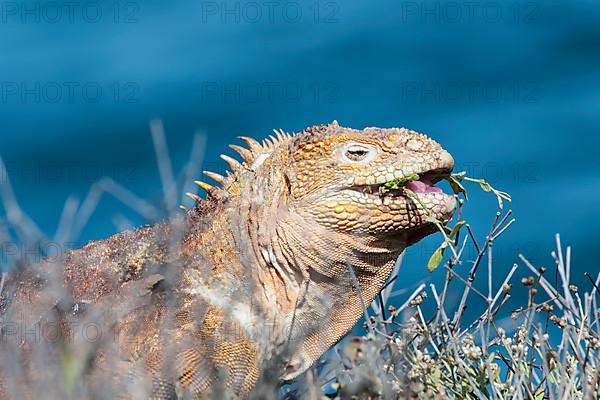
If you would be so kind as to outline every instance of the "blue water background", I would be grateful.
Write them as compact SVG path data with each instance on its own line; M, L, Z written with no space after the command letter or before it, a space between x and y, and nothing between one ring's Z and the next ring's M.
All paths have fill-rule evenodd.
M18 202L47 235L54 235L67 196L84 197L97 178L98 170L155 204L161 204L162 190L148 123L153 117L163 120L175 172L187 163L195 131L208 135L203 167L223 172L225 165L218 157L239 134L262 138L278 127L291 132L336 119L344 126L408 127L431 135L455 156L457 168L488 179L495 186L512 193L515 223L496 245L495 280L500 280L522 251L539 265L550 265L555 232L573 247L573 280L582 284L587 282L583 272L597 273L600 182L598 155L600 147L600 4L596 1L544 1L481 2L471 15L466 2L336 1L315 3L311 1L277 2L271 16L265 3L180 1L94 2L94 9L78 7L71 22L64 6L59 21L47 2L15 2L16 7L33 9L33 15L2 6L0 33L0 155L10 168L9 177ZM104 238L118 231L115 222L127 218L134 226L145 221L119 202L105 196L78 241ZM402 287L411 288L424 279L440 283L444 273L429 274L424 266L440 238L435 236L409 251L402 270ZM497 208L493 197L472 187L465 215L482 241ZM76 86L73 99L68 97L67 81ZM52 90L58 85L64 89L56 101ZM94 23L96 8L102 9L102 16ZM98 100L92 89L99 87L103 90ZM459 270L466 275L468 263Z

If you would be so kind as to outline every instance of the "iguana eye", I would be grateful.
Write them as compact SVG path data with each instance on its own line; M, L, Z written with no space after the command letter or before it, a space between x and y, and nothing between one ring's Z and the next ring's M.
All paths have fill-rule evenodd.
M368 154L368 150L361 148L351 148L346 150L346 154L348 158L354 161L359 161L365 158Z
M343 161L347 162L358 163L366 163L372 161L375 157L377 153L377 148L371 145L361 143L353 142L344 145L342 149Z

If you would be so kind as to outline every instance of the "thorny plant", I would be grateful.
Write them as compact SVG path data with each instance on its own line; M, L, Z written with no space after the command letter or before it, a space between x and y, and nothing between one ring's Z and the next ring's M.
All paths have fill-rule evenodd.
M430 272L442 262L445 248L451 249L451 255L445 264L446 278L441 288L421 283L399 307L392 305L393 283L398 278L401 262L400 258L388 284L365 313L365 335L345 339L331 351L311 371L325 398L346 399L373 399L377 398L418 399L577 399L592 400L600 397L600 309L598 303L600 273L595 277L585 273L590 282L586 292L571 283L571 248L563 249L560 236L556 234L556 250L551 254L554 261L552 269L534 266L521 254L519 263L512 266L499 288L493 287L492 272L497 269L494 265L493 244L514 222L511 211L502 212L502 199L510 200L510 195L492 188L486 181L465 177L463 173L453 175L450 182L455 192L467 193L459 182L465 180L479 183L482 189L497 196L500 209L496 214L488 234L482 244L476 239L470 226L461 219L463 201L459 202L458 222L452 229L436 222L444 240L428 262ZM514 285L527 292L527 304L508 313L507 307ZM474 286L477 272L487 259L487 292ZM483 313L474 319L464 314L468 302L480 301L485 307ZM463 252L469 241L477 250L475 260L463 260ZM448 298L456 296L457 285L463 289L458 307ZM529 275L514 283L518 267L526 270ZM457 271L457 267L472 264L466 278ZM426 312L425 301L433 301L433 312ZM459 233L464 225L468 234L462 240Z
M476 240L470 226L462 221L462 200L455 226L449 229L433 219L443 236L443 241L427 264L431 271L442 264L445 250L449 249L451 257L445 262L446 280L441 288L423 283L399 306L394 306L396 292L392 291L402 263L399 259L391 279L373 304L364 306L366 335L344 339L293 385L284 385L278 394L282 398L322 398L359 399L382 398L535 399L596 399L599 394L600 311L597 304L600 275L593 277L588 274L591 289L583 293L571 283L571 251L569 247L564 252L558 235L552 270L534 266L522 256L520 265L532 275L516 283L529 293L527 304L509 314L506 309L519 264L514 264L499 288L493 288L493 244L512 224L511 211L496 214L489 233L483 242ZM19 206L8 180L0 181L0 195L5 216L0 222L0 241L5 242L43 243L51 241L58 243L71 242L78 238L105 193L111 194L150 222L157 221L162 215L173 216L184 192L194 191L191 182L202 160L205 138L197 134L189 161L179 179L175 179L168 154L164 132L160 122L153 122L151 128L164 195L162 203L158 205L143 200L110 179L103 179L93 186L82 203L71 197L66 201L58 228L53 237L47 237ZM39 382L36 392L49 399L87 396L104 399L106 395L84 391L78 386L87 354L94 350L94 344L78 341L76 346L68 343L48 344L64 346L62 361L53 367L56 371L55 382ZM471 181L497 196L500 209L510 196L489 186L485 181L467 177L460 173L449 178L453 190L466 196L462 181ZM265 371L255 394L259 398L270 398L277 381L275 372ZM13 373L9 378L18 379L17 361L18 351L0 355L0 367ZM487 259L487 295L474 286L476 274ZM485 305L485 311L475 319L465 317L466 303L478 300ZM478 250L474 260L463 260L464 249L469 241ZM458 290L456 286L463 288L458 307L451 300ZM127 392L135 397L144 391L127 386ZM470 270L464 278L458 267L470 265ZM384 189L397 189L407 182L399 181ZM433 302L433 312L427 311L426 302ZM4 273L0 282L0 295L6 278ZM551 283L553 269L559 279ZM123 218L115 220L122 229ZM461 238L463 226L468 233ZM49 362L42 357L37 362ZM0 172L4 167L0 159Z

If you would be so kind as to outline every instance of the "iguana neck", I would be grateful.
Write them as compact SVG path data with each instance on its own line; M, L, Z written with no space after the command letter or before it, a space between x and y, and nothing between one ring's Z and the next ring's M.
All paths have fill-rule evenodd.
M208 252L216 272L231 269L234 276L243 277L252 288L253 297L253 313L255 317L275 321L276 341L281 342L282 336L297 339L289 359L286 378L298 375L353 327L364 312L361 300L368 306L382 288L391 273L394 263L405 247L397 237L378 241L367 235L352 235L323 226L313 220L310 213L290 204L288 187L284 176L277 175L255 181L249 179L238 187L239 193L220 200L213 200L217 205L213 213L195 246L196 251ZM360 285L360 292L352 280L351 267ZM211 243L219 243L218 255Z
M301 271L303 280L294 290L296 308L290 311L295 317L295 336L303 341L300 348L290 361L286 378L292 378L305 369L352 328L364 313L363 303L368 307L389 277L396 260L403 248L337 232L329 230L297 215L291 215L289 219L278 225L276 238L279 248L276 254L282 254L280 263L295 271ZM360 288L356 287L350 268L351 267ZM283 285L279 291L285 292Z
M367 307L384 285L405 245L398 240L379 241L365 236L349 235L343 232L336 232L315 222L307 215L287 206L285 190L276 190L273 197L257 196L262 202L241 201L238 208L229 207L229 224L235 231L241 248L252 248L243 257L242 263L251 263L250 268L264 299L277 311L276 319L286 326L281 327L294 338L298 339L297 349L290 358L286 378L298 375L353 327L364 312L361 302L361 296ZM360 295L352 279L351 266L360 286Z

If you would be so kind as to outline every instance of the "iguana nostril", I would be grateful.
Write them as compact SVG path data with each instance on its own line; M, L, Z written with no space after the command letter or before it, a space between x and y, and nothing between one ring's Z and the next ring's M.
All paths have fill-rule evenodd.
M409 139L405 145L408 150L413 151L420 151L423 147L423 142L422 140L414 139Z

